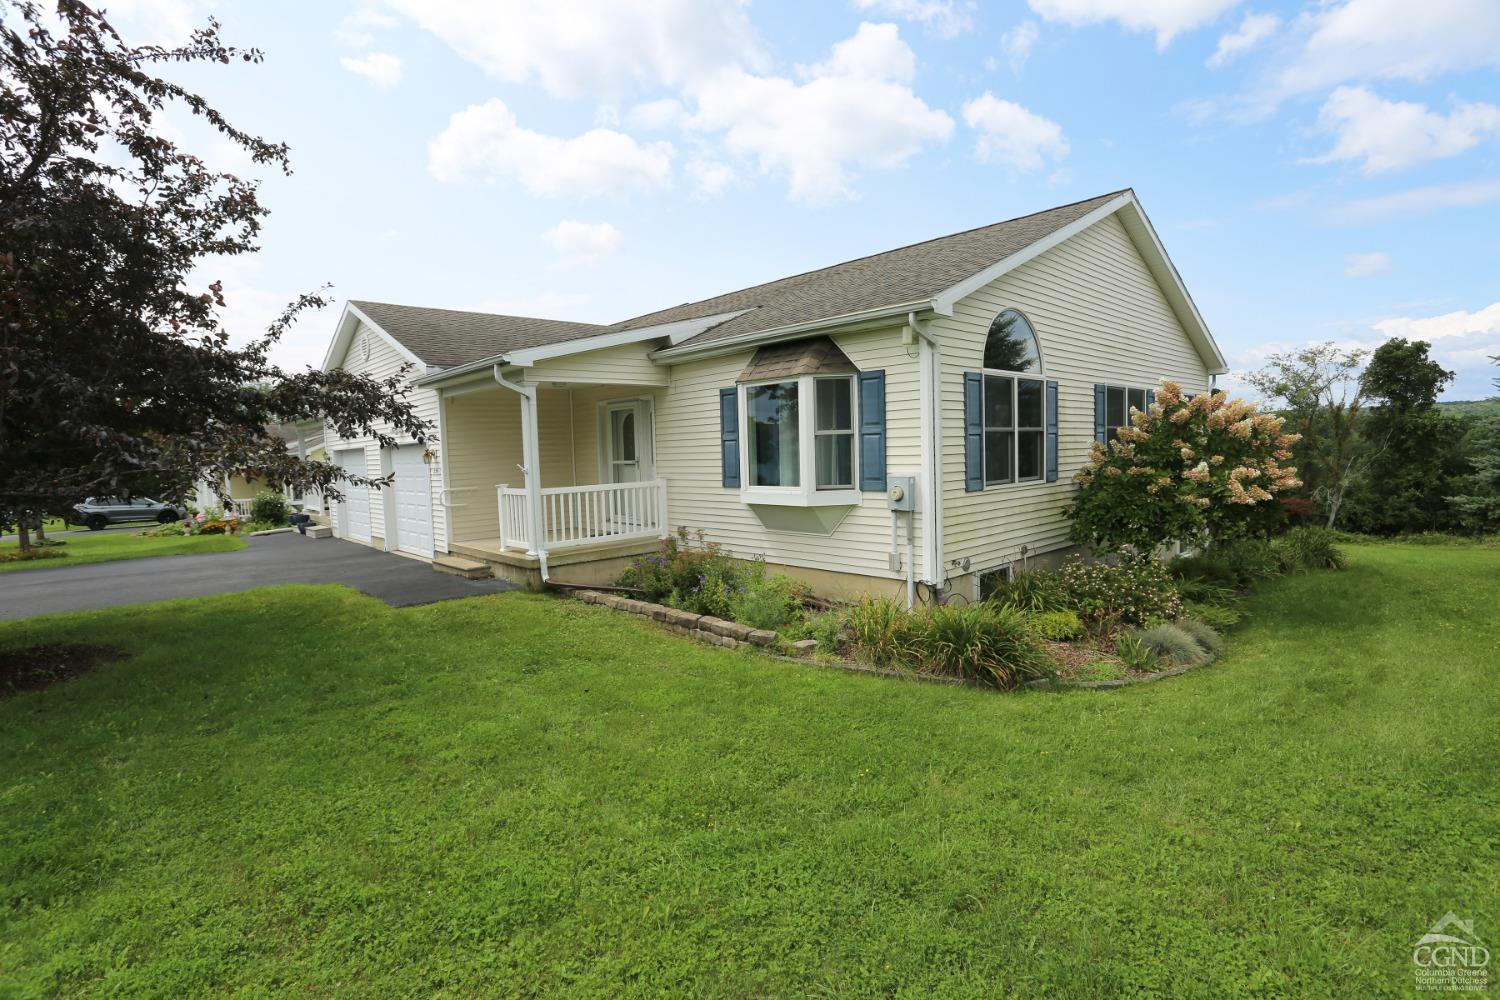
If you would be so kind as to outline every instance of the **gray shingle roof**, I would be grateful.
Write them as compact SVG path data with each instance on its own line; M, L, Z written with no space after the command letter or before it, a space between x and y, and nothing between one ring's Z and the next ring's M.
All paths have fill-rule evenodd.
M639 316L616 324L612 329L632 329L699 316L749 309L748 313L714 327L679 346L698 345L745 334L927 299L1063 228L1123 193L1118 191L1068 205L880 253L714 297Z
M608 332L609 327L594 324L443 309L399 305L352 299L350 304L359 310L428 365L448 367L497 356L508 351L567 341Z
M395 305L358 300L350 302L429 365L448 367L489 358L514 350L732 312L746 311L678 345L698 345L781 327L926 300L1062 229L1124 192L1116 192L857 259L605 325Z

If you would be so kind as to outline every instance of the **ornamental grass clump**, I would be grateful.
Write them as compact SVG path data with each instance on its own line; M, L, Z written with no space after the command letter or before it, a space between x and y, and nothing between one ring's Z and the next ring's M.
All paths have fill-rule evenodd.
M964 605L939 605L911 613L906 624L906 648L922 672L1010 690L1029 680L1050 676L1052 662L1034 634L1025 612L1008 606L979 603Z
M908 628L908 613L890 598L863 595L845 612L845 622L855 654L879 666L897 664L903 658Z
M1274 548L1281 565L1289 572L1301 572L1321 570L1340 570L1345 567L1346 561L1342 551L1336 546L1334 532L1319 526L1305 526L1292 529L1275 541Z
M1181 617L1175 623L1176 627L1191 637L1200 647L1210 659L1216 659L1224 650L1224 640L1218 632L1206 622L1190 617Z
M1208 662L1211 657L1192 635L1172 623L1163 623L1132 633L1135 640L1152 652L1157 661L1169 660L1180 666L1195 666Z
M1130 424L1119 429L1113 441L1093 445L1089 463L1075 477L1080 488L1068 509L1073 540L1109 551L1145 554L1173 541L1195 546L1218 540L1265 535L1283 515L1276 500L1301 485L1294 467L1285 464L1299 436L1283 432L1283 418L1257 412L1256 404L1230 399L1222 392L1203 393L1188 399L1174 382L1164 381L1147 411L1133 411Z
M1038 638L1050 641L1065 641L1077 638L1084 633L1083 623L1078 614L1072 610L1056 611L1027 612L1026 617L1033 634Z
M1057 575L1051 572L1029 569L1017 569L1010 578L998 582L987 599L999 604L1010 605L1027 611L1052 612L1069 610L1068 596Z

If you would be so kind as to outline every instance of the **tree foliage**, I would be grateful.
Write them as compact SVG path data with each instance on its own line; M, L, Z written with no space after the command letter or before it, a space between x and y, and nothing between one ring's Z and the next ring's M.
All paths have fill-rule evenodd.
M1353 530L1375 534L1448 530L1456 525L1452 511L1445 499L1467 466L1463 452L1463 422L1438 410L1437 396L1455 376L1429 357L1430 344L1393 337L1375 350L1362 377L1364 396L1375 405L1368 408L1359 428L1367 456L1362 477L1351 487L1344 509L1345 526Z
M1276 498L1301 485L1294 467L1286 465L1298 436L1284 432L1282 418L1257 412L1257 406L1216 392L1186 399L1177 384L1164 382L1148 412L1133 411L1130 426L1121 428L1114 442L1093 445L1090 463L1076 476L1080 487L1069 510L1073 540L1108 550L1146 553L1173 541L1195 545L1266 533L1274 516Z
M395 434L425 442L431 429L416 416L397 377L379 380L343 371L286 373L270 361L269 352L299 312L325 304L321 291L300 296L268 330L236 348L218 319L231 294L219 281L193 288L189 278L199 266L254 251L265 210L253 181L215 170L171 139L159 120L166 111L185 111L262 167L289 172L287 147L236 128L199 95L154 74L161 65L186 63L260 63L261 53L224 45L212 20L181 47L130 46L99 13L77 0L59 0L54 15L25 0L0 0L0 333L0 524L34 521L43 513L60 513L86 495L184 494L192 481L238 474L338 495L338 482L385 483L351 476L329 463L298 459L267 425L324 420L344 436L368 435L390 445Z
M1369 352L1363 349L1344 349L1331 341L1269 356L1263 368L1245 377L1267 400L1281 403L1301 443L1294 455L1311 495L1323 502L1329 528L1335 525L1347 493L1364 472L1370 455L1358 433L1358 422L1367 391L1360 373Z
M1472 472L1455 484L1456 493L1447 499L1462 529L1477 533L1500 532L1500 415L1491 414L1480 418L1466 435L1464 451L1469 456ZM1500 355L1490 359L1500 365ZM1500 377L1493 382L1500 389Z

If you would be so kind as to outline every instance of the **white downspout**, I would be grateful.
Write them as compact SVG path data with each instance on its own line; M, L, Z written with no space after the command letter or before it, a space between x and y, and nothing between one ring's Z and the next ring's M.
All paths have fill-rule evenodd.
M943 531L941 354L940 345L927 326L918 320L916 311L908 313L908 326L917 337L919 354L919 385L921 482L923 529L923 578L930 586L937 587L943 583Z
M528 554L538 557L543 584L547 582L550 577L543 525L539 456L539 438L537 422L537 395L535 386L511 382L503 377L501 364L492 365L492 376L498 384L519 394L522 398L522 427L523 463L520 467L525 477L529 526L528 537L531 544Z

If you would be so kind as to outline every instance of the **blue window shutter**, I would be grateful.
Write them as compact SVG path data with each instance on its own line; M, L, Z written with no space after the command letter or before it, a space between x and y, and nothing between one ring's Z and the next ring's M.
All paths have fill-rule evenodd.
M964 417L965 489L969 492L982 491L984 487L982 402L983 385L981 373L976 372L964 372Z
M1147 389L1145 393L1145 403L1147 411L1149 411L1155 400L1155 393L1153 389Z
M1106 406L1106 398L1107 386L1097 383L1094 387L1094 441L1103 444L1107 444Z
M1046 427L1045 482L1054 482L1058 481L1059 424L1059 412L1058 381L1048 380L1046 384Z
M859 490L885 492L887 486L886 469L886 416L885 371L865 371L858 375L858 394Z
M737 387L720 388L719 406L720 410L721 442L722 484L724 488L739 488L741 484L739 450L738 393Z

